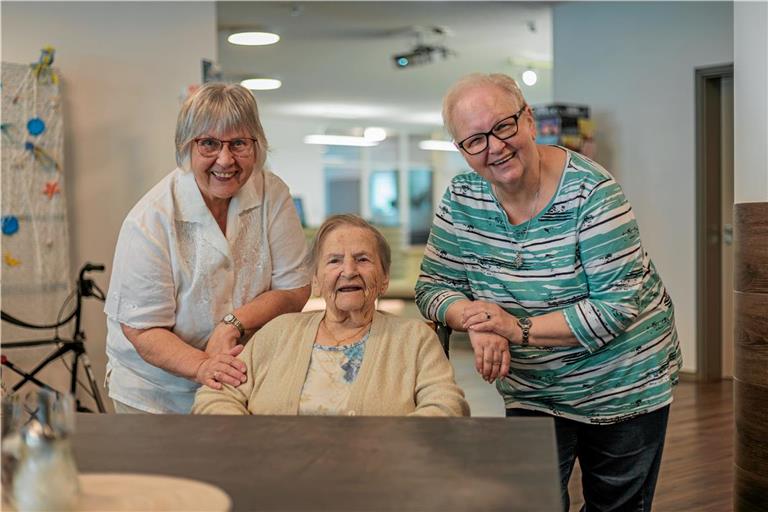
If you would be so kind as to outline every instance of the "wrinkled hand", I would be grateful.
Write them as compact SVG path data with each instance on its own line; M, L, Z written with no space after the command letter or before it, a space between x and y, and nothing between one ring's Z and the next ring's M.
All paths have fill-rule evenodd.
M210 355L221 353L226 353L237 345L239 340L239 330L233 325L220 322L215 327L209 339L205 349L205 352Z
M475 363L476 369L486 381L490 383L494 381L498 378L506 376L509 370L510 360L510 356L507 339L495 333L482 332L474 330L468 331L470 340L475 356Z
M475 301L464 308L462 318L463 328L470 332L472 331L490 333L495 333L511 341L514 333L514 326L517 325L517 319L498 305L493 303L482 301Z
M215 354L208 354L208 358L203 361L198 368L195 379L198 382L217 390L222 389L222 382L236 387L243 383L247 380L246 373L246 367L244 362L235 357L243 351L244 346L240 345L236 345L228 351Z

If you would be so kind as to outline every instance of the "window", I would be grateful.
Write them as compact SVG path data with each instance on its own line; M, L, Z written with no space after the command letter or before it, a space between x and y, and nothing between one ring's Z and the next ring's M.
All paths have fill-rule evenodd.
M343 213L350 213L361 214L360 186L361 180L361 167L360 148L340 146L326 146L323 158L323 170L325 178L325 211L327 216Z
M404 243L409 246L426 244L433 216L433 171L430 152L418 149L418 142L426 136L401 134L392 136L373 147L326 146L323 161L326 191L325 204L326 216L342 213L354 213L362 216L377 226L391 228L400 227Z

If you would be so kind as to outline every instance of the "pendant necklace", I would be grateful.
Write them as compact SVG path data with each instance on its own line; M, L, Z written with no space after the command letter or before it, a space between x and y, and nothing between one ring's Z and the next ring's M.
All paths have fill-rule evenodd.
M537 182L537 187L530 213L522 238L519 242L515 241L518 247L517 252L510 264L512 268L519 269L523 263L523 257L522 253L523 249L523 245L527 240L529 229L535 213L540 191L541 177L541 159L539 165L539 170Z

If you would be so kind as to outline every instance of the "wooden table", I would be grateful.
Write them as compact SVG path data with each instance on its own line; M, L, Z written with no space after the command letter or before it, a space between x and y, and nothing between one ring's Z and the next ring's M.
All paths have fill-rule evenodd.
M201 480L221 487L232 497L234 510L324 510L345 511L382 510L457 511L461 510L554 511L561 509L553 421L543 418L424 418L223 416L135 415L78 414L74 446L80 472L131 472L170 475Z

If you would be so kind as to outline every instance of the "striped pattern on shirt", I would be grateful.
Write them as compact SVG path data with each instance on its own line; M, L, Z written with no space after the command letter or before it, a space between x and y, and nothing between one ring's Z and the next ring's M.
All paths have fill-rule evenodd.
M507 408L532 409L588 423L613 423L663 407L672 401L672 388L677 382L681 360L672 302L651 260L643 248L634 214L619 185L605 169L578 153L567 151L566 164L557 190L547 206L527 224L511 225L487 181L474 172L456 176L446 191L435 215L416 290L416 301L424 316L444 323L446 311L452 303L465 298L496 303L517 317L539 315L560 310L581 346L573 347L524 347L510 343L511 362L509 374L496 382ZM520 250L523 257L521 266L511 265Z

